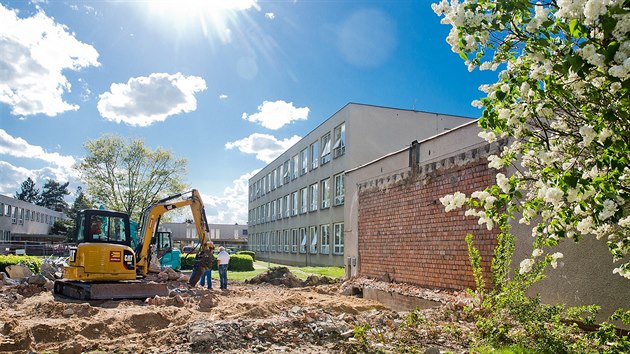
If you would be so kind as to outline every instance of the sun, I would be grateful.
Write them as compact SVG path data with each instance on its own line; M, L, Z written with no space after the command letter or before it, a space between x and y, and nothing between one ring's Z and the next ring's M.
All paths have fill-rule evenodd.
M237 22L239 12L245 11L251 8L259 9L257 0L231 0L227 1L217 0L148 0L141 3L146 6L146 12L149 20L157 26L169 25L181 34L185 32L194 31L200 31L206 37L213 37L215 36L224 42L230 42L230 26Z

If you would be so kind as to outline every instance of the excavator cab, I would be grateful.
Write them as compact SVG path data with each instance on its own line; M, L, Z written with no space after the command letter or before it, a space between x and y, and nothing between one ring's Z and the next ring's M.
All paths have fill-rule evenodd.
M180 260L181 251L177 248L173 247L172 237L171 232L167 231L157 231L152 241L157 253L157 257L160 262L160 266L164 267L168 267L178 271L181 269L181 258Z

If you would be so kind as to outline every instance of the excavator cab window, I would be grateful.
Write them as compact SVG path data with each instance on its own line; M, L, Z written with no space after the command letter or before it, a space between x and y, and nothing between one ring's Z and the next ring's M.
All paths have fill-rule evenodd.
M131 241L130 236L129 219L127 215L123 213L100 210L84 210L79 214L78 221L78 232L77 243L86 242L117 243L118 244L130 245Z

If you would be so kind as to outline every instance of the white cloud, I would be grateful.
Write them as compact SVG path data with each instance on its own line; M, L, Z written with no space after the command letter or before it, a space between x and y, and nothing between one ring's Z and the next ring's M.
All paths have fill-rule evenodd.
M224 100L228 98L229 97L225 94L220 94L219 97L220 100Z
M39 169L30 170L26 168L13 165L5 161L0 161L0 194L9 196L13 196L16 192L20 190L22 182L29 177L35 181L37 188L41 190L48 179L51 179L61 183L70 182L69 191L80 184L78 177L74 171L61 167L49 166Z
M273 20L275 18L275 14L270 12L268 13L267 14L266 12L265 17L271 20Z
M222 196L202 195L207 217L209 223L232 224L237 223L242 225L247 223L248 217L248 180L260 170L256 170L241 176L237 180L233 180L233 186L225 188Z
M256 154L256 158L266 163L270 163L271 162L285 151L299 141L302 137L296 136L281 140L276 139L274 136L266 134L254 133L248 137L232 142L226 143L225 147L228 149L236 148L240 151L247 154Z
M310 109L308 107L296 108L292 102L287 102L280 100L273 102L265 101L260 105L258 107L258 112L250 115L243 113L242 118L252 122L259 122L263 127L274 130L279 129L285 125L297 120L307 120Z
M29 144L27 141L19 137L13 137L4 130L0 128L0 154L21 158L26 158L37 159L51 163L56 166L63 168L70 169L76 161L72 156L64 156L57 153L50 153L45 151L42 147Z
M79 109L78 105L65 102L62 95L71 90L71 85L62 72L69 69L76 71L92 66L100 66L96 49L90 45L78 41L72 33L67 32L67 27L57 23L42 11L31 17L22 19L17 17L17 13L0 4L0 42L0 72L2 76L0 83L0 101L10 106L12 115L32 115L41 113L50 116L55 116L66 111Z
M124 123L134 126L148 126L156 122L164 121L170 116L185 112L196 111L197 105L195 93L206 90L206 83L201 77L191 76L184 76L180 73L173 74L159 73L154 73L146 77L130 78L126 84L112 84L109 91L100 95L97 107L101 115L108 120L119 123Z
M15 166L5 161L0 161L0 193L11 195L18 190L22 182L30 177L41 186L45 183L45 179L53 179L59 182L72 181L76 182L78 178L77 172L72 167L76 161L73 156L64 156L57 153L46 152L42 147L29 144L27 141L19 137L14 137L10 135L4 130L0 128L0 155L5 155L17 158L40 160L46 163L46 167L31 170L23 167Z

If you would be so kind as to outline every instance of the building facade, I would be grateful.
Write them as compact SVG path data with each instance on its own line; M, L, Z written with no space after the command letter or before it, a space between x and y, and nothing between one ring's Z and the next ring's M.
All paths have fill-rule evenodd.
M257 253L257 258L283 264L328 266L333 265L344 266L345 228L345 171L362 165L391 152L403 148L410 140L427 138L468 122L470 118L407 110L349 103L325 121L255 175L249 181L248 227L250 236L248 247Z
M235 224L208 224L209 230L208 238L217 246L221 246L238 249L245 249L248 241L248 226ZM181 249L185 247L194 247L199 241L195 225L191 223L161 223L159 227L159 231L166 231L170 232L175 246Z
M0 195L0 253L14 253L16 249L24 249L30 246L40 245L46 243L61 242L66 236L53 235L49 235L50 230L55 221L66 218L64 213L48 209L44 207L3 195Z

